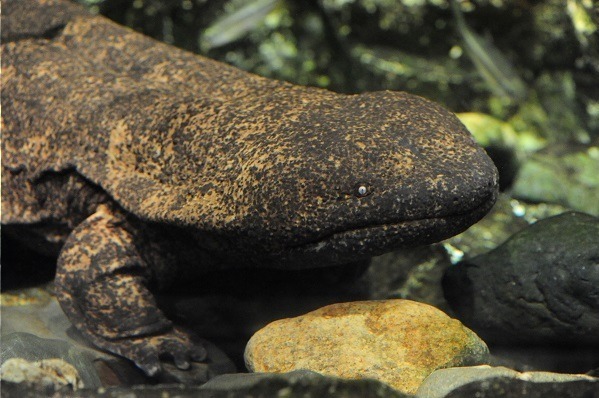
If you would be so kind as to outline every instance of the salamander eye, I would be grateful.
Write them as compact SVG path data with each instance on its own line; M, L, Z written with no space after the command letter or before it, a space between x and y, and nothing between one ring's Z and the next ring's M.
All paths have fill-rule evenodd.
M367 196L370 192L370 191L367 185L363 184L359 184L356 189L356 196L358 197L362 197Z

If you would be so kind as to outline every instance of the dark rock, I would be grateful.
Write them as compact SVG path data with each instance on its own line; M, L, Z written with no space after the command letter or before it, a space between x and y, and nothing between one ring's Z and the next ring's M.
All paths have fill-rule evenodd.
M540 221L515 235L500 247L486 254L467 260L448 269L443 281L446 299L463 322L478 333L488 343L512 343L582 345L599 345L599 219L583 213L569 212Z
M97 397L124 398L162 398L167 397L190 398L268 398L275 397L298 398L324 398L328 397L343 398L405 398L410 397L396 391L382 383L370 379L356 380L350 380L324 376L310 371L297 371L284 374L231 374L217 377L201 387L177 385L138 386L129 388L83 389L75 392L67 390L44 390L28 388L14 383L2 382L3 397L30 398L44 396L60 398L93 398Z
M74 391L68 389L36 388L28 387L22 384L7 382L3 380L1 385L2 391L2 396L6 398L37 398L41 397L56 398L161 398L173 397L182 398L227 398L242 397L237 395L215 394L211 392L199 390L199 387L188 387L181 385L159 385L153 386L143 385L125 388L121 387L117 387L94 389L82 389Z

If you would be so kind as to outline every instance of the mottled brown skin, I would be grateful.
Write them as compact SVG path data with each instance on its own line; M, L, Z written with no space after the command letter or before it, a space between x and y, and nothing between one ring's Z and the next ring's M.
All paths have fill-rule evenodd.
M90 16L77 6L57 0L6 0L2 2L2 231L20 237L39 250L58 255L56 289L59 302L75 326L99 347L131 359L150 376L161 371L160 358L169 355L181 369L189 367L189 360L201 361L206 353L190 334L173 326L158 309L149 287L164 288L201 277L208 270L233 267L307 268L349 263L401 247L426 244L457 234L482 217L495 202L498 173L488 157L453 114L430 101L398 91L346 95L265 79L151 40L99 17Z

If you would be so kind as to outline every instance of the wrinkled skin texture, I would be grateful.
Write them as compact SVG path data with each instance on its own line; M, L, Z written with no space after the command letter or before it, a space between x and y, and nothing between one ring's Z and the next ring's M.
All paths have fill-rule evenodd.
M351 263L401 247L432 243L461 232L482 217L494 203L497 191L497 172L491 161L453 114L426 99L395 91L346 95L265 79L157 42L59 0L7 0L2 2L2 220L4 232L24 238L35 249L59 256L56 283L57 297L73 324L97 346L129 358L150 375L160 373L162 356L170 356L181 369L188 369L190 360L202 360L205 354L191 334L172 325L158 309L149 287L166 288L201 277L208 270L243 267L309 268Z

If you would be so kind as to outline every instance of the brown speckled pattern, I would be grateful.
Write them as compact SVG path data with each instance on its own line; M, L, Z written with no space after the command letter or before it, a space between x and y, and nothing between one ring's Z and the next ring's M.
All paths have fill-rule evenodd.
M168 346L180 363L183 353L194 346L161 315L146 287L173 285L178 277L189 280L214 267L313 267L347 263L405 246L431 243L459 233L487 213L497 194L497 173L493 164L454 115L433 102L406 93L382 92L346 95L265 79L154 41L100 17L89 16L78 6L57 0L3 0L2 12L2 223L19 231L29 227L58 247L67 241L60 255L57 282L60 302L74 324L99 346L128 357L150 373L156 370L155 358Z
M59 257L56 281L56 293L65 312L77 328L97 346L124 356L134 361L151 376L160 370L160 355L170 355L180 367L185 368L189 359L201 360L206 356L202 347L193 345L191 336L176 328L161 313L147 287L151 273L146 263L137 252L133 229L124 216L105 205L100 205L94 214L75 228L69 236Z

